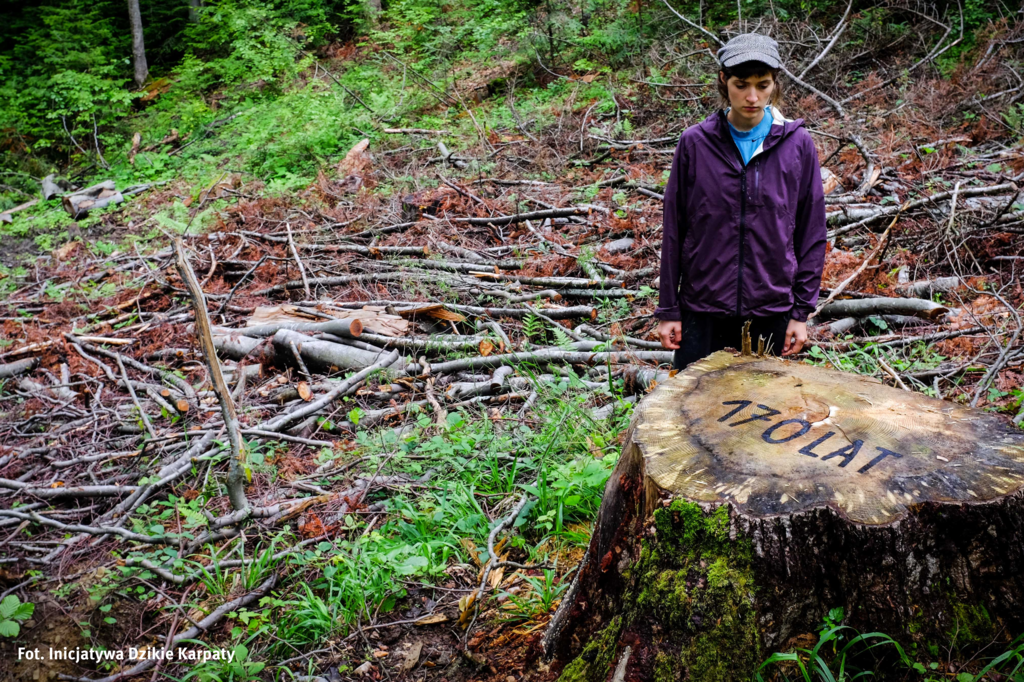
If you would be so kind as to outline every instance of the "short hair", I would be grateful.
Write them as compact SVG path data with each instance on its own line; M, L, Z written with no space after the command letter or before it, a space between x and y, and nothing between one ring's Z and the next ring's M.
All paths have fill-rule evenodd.
M730 67L720 66L720 75L716 80L718 92L725 106L729 106L728 88L726 83L732 76L744 81L753 76L771 75L775 85L769 103L774 106L781 102L782 92L782 83L779 78L781 69L772 67L762 61L747 61Z

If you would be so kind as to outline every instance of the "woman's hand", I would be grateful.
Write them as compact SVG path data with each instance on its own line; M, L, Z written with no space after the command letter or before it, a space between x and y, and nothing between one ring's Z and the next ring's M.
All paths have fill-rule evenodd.
M657 328L657 333L663 347L671 350L678 349L680 346L682 325L680 320L661 320Z
M795 320L790 320L787 327L784 346L782 356L794 355L800 352L807 341L808 336L806 323Z

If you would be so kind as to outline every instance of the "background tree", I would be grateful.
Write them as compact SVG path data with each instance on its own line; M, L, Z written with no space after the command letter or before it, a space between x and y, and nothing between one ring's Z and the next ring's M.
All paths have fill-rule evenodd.
M138 0L128 0L129 16L131 26L134 78L136 85L141 87L148 75L148 66L146 57L141 13Z

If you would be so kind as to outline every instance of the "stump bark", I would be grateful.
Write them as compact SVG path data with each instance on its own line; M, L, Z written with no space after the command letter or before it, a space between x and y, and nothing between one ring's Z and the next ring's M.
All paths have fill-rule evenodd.
M817 630L830 609L843 606L848 624L862 631L882 631L900 640L945 644L984 643L1024 631L1024 434L996 415L888 387L872 379L788 361L719 351L661 384L638 406L619 462L610 479L587 554L544 639L545 652L562 668L561 680L747 680L771 651L784 650Z

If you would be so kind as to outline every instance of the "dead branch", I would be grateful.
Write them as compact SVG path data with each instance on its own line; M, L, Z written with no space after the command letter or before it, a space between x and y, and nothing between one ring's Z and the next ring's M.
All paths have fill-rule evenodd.
M892 298L864 298L860 299L849 299L830 302L817 312L817 316L823 319L831 319L849 317L865 317L873 315L913 315L927 319L934 320L950 312L949 308L928 300L918 299Z
M260 424L255 428L265 431L279 431L289 424L317 413L329 405L335 400L340 397L354 391L365 379L373 373L394 364L400 357L399 352L396 350L342 382L334 389L322 397L315 401L305 405L294 411L280 416Z
M6 364L0 364L0 379L11 378L23 373L33 370L38 364L38 358L28 358L23 360Z
M249 503L245 494L246 471L245 455L234 405L229 390L223 377L215 346L210 322L203 293L187 259L180 238L176 238L173 243L176 256L176 266L192 300L196 323L196 332L209 372L211 382L220 405L231 448L231 461L227 483L229 495L233 508L237 510L248 509Z

